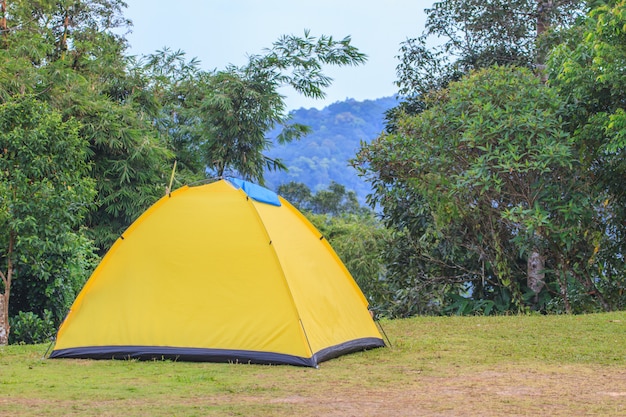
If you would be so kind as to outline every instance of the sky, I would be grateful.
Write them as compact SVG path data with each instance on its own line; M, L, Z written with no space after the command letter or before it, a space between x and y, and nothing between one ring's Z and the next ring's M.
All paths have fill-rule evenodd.
M320 109L335 102L350 99L361 101L395 95L397 56L401 43L407 39L418 37L424 29L425 17L424 9L431 6L435 0L305 0L125 0L128 5L124 15L133 21L132 32L127 35L132 55L145 55L167 47L173 50L183 50L188 58L198 58L204 70L223 69L229 64L246 65L248 55L261 54L283 35L302 36L307 28L314 37L325 35L340 40L347 36L352 37L352 44L369 57L367 63L354 67L326 67L324 72L334 80L326 92L326 98L320 100L308 99L287 88L281 90L289 110L314 107Z

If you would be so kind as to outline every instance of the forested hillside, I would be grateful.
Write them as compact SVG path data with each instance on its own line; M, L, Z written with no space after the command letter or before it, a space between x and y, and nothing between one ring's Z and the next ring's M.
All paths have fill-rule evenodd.
M361 141L369 142L380 134L384 128L384 112L397 105L397 100L391 96L374 100L358 101L351 99L335 103L320 110L314 108L308 109L301 108L292 112L293 122L309 126L313 131L300 140L283 145L277 145L268 153L272 157L281 159L288 168L288 172L276 171L266 173L266 186L275 190L278 186L292 181L306 184L314 192L327 187L333 181L343 185L349 190L355 191L361 203L369 192L369 185L357 176L356 170L349 165L349 160L355 157ZM273 132L271 137L275 137L278 132Z

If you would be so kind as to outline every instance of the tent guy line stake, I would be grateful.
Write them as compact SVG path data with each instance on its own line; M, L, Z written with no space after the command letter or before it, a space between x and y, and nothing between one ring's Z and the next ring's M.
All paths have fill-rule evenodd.
M390 348L392 348L392 345L389 338L386 333L379 320L375 320L375 322L378 326L383 334L388 343Z
M50 338L50 342L47 349L42 358L42 359L46 359L51 348L54 342L55 342L55 338Z

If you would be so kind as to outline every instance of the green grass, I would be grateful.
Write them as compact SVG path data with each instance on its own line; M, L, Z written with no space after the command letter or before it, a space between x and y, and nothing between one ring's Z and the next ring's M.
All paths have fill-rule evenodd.
M382 322L392 347L347 355L321 364L320 369L279 366L241 365L160 361L152 362L128 361L52 360L42 358L46 345L0 347L0 416L317 416L321 415L344 416L358 415L431 416L497 416L501 415L602 416L626 415L626 313L616 313L576 316L436 317L423 317Z

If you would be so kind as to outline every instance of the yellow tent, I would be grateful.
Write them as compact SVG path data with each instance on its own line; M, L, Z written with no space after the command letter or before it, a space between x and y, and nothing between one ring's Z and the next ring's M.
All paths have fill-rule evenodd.
M166 358L178 360L284 364L316 366L319 362L351 352L385 345L368 311L368 303L359 288L329 244L301 213L281 197L262 187L241 180L221 180L207 185L181 188L158 201L133 223L112 246L77 297L59 330L51 358Z

